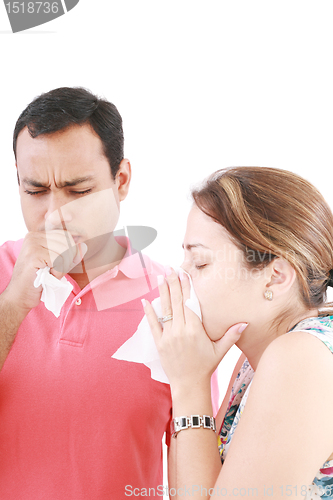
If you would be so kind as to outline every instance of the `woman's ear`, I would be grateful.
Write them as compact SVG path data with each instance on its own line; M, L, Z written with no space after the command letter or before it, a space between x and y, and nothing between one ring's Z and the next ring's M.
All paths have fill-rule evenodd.
M289 262L282 258L276 257L269 265L266 269L269 274L267 275L269 280L266 284L266 289L272 291L275 297L282 295L286 293L290 290L294 283L296 279L296 272Z

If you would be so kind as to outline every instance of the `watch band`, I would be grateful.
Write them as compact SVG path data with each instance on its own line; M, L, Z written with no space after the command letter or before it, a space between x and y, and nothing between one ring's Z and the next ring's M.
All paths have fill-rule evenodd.
M178 432L190 428L198 428L202 427L206 429L210 429L216 432L216 427L215 418L205 415L202 416L198 415L193 415L189 416L185 416L175 417L172 421L172 437L177 437Z

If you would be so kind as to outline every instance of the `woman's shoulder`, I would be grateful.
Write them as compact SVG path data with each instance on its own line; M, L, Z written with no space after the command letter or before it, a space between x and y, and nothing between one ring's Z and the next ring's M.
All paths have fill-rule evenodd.
M320 415L320 432L332 442L333 438L333 432L331 423L333 412L333 358L331 352L324 343L319 341L314 335L309 335L307 331L294 330L286 335L282 335L271 342L260 358L248 396L246 407L255 408L254 415L262 414L263 420L261 424L263 430L266 422L288 419L304 425L304 414L307 414L307 424L313 426L318 432L318 415ZM328 450L327 456L323 458L323 463L332 450Z
M278 337L271 342L264 352L259 362L256 374L260 365L267 364L272 369L276 362L281 368L282 366L289 372L294 372L298 369L304 368L304 363L307 362L308 369L311 364L313 368L322 366L323 361L326 360L328 367L333 367L333 329L331 328L325 332L322 324L320 329L318 323L308 321L302 325L301 324L286 334Z
M288 334L295 332L305 332L317 338L323 342L333 354L333 316L320 316L316 317L307 318L303 320L293 327Z
M237 428L228 451L225 445L228 455L222 469L226 483L234 467L238 472L236 460L241 456L243 463L251 465L251 477L255 477L259 469L263 475L276 474L271 471L288 471L287 477L305 477L303 484L310 484L320 466L325 462L325 475L329 472L326 461L331 457L333 446L333 430L332 426L333 404L333 357L329 349L313 335L309 335L307 331L294 330L286 335L282 335L271 342L260 358L254 377L244 397L248 396L241 418L236 421Z
M331 367L333 363L333 357L329 355L333 353L333 316L324 316L320 317L315 317L307 318L298 323L286 334L275 339L268 347L263 355L273 361L275 356L294 361L290 368L291 370L295 369L295 364L298 358L303 364L306 356L310 357L312 362L319 366L325 357Z
M321 397L326 401L328 395L333 396L333 387L331 383L333 379L333 329L316 318L316 321L304 320L303 324L299 324L291 331L273 340L266 349L260 359L256 372L256 386L261 378L264 384L269 381L271 389L276 388L277 393L290 391L290 387L297 387L297 391L293 391L295 400L298 396L317 400ZM328 331L323 331L325 325Z

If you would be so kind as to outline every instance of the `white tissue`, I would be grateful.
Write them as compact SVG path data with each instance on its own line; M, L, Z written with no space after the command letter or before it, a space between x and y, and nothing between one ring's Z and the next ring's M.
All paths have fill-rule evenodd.
M112 356L112 358L133 362L142 363L148 367L151 371L151 378L160 382L169 383L169 381L161 365L159 355L146 316L144 316L133 336L124 343ZM190 294L190 299L186 300L185 305L195 313L202 320L200 305L194 290L190 276L184 271L183 271L189 278L191 287ZM161 304L160 296L152 301L152 305L158 317L162 317ZM179 274L179 269L174 270Z
M46 267L40 269L36 272L37 276L34 282L34 285L37 289L41 284L43 289L42 292L41 299L44 303L46 308L50 311L57 317L59 317L61 309L63 305L67 299L73 289L73 285L63 276L60 280L50 274L50 268L46 266Z

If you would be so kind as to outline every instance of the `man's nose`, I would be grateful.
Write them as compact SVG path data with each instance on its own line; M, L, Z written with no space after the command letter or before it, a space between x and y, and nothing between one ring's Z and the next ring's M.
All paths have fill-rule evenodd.
M66 224L71 222L73 218L72 215L72 211L69 204L63 197L51 194L49 198L49 204L47 210L45 214L45 230L60 229L66 229Z

